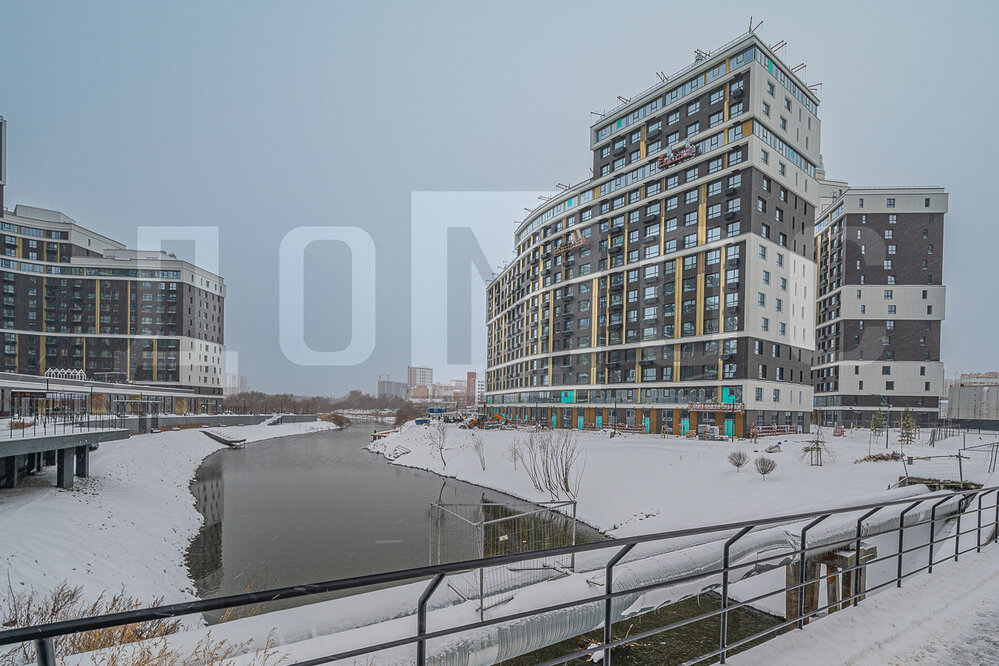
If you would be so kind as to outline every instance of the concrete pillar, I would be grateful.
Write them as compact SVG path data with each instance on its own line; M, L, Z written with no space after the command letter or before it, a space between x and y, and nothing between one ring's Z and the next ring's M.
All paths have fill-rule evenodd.
M89 444L75 447L75 475L82 478L85 478L89 476Z
M39 472L43 470L43 457L41 452L37 452L32 455L33 459L32 466L33 470L35 473Z
M804 612L806 616L810 613L817 610L820 584L818 578L820 571L820 562L812 557L805 560L805 577L807 582L803 588L788 589L786 593L786 612L785 616L787 620L799 618L799 591L803 589L804 597ZM797 559L786 567L786 583L788 587L800 584L800 561ZM808 623L810 618L806 617L804 623Z
M9 456L2 459L2 466L4 477L3 488L15 488L17 485L17 460L16 456Z
M70 448L61 449L56 452L57 462L57 479L56 483L57 487L64 489L71 489L73 486L74 462L74 450Z

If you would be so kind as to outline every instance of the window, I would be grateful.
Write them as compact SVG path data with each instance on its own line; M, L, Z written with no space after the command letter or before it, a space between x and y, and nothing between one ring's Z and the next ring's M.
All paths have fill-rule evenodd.
M764 164L768 164L769 160L769 154L767 150L763 149L761 149L761 160Z
M765 331L769 331L769 319L765 317L761 317L761 330L767 332Z
M688 125L686 129L686 133L685 136L688 137L694 136L700 132L699 122L695 122Z
M760 197L759 196L757 203L757 207L758 211L762 212L766 212L767 204L766 200Z
M762 274L762 280L765 285L770 285L771 281L771 275L769 271L764 270Z
M789 98L785 96L784 99L784 108L789 111L792 110L792 104L790 98Z
M885 289L887 290L884 290L884 298L885 300L889 300L893 298L893 290L889 289Z
M887 198L886 203L886 207L889 208L895 208L895 199L893 198Z
M768 80L767 85L767 92L772 96L776 95L775 94L775 87L773 82Z
M720 88L712 92L710 96L709 103L712 105L721 102L724 98L724 88Z
M763 245L759 245L759 257L763 259L765 259L767 254L767 248Z
M720 111L710 115L709 120L709 127L714 127L721 124L724 120L724 115L722 111Z
M695 101L687 105L686 111L688 116L696 113L699 111L700 105L699 101Z
M895 214L889 214L888 219L889 224L896 224L897 222L897 215Z
M781 116L779 120L780 128L786 131L787 129L787 121L786 117L782 116Z
M670 113L667 118L667 125L672 125L679 121L680 117L679 109Z

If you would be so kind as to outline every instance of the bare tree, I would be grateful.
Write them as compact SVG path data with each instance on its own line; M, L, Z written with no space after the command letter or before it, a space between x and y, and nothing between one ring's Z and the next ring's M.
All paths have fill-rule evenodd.
M427 434L427 438L432 448L436 450L442 462L443 467L446 469L445 451L447 438L447 424L442 420L435 420L429 427Z
M519 454L516 442L512 442L514 443L509 444L507 448L504 456L506 460L510 461L513 465L514 471L517 472L517 466L519 458Z
M765 456L759 456L754 460L755 467L758 473L764 478L775 470L777 466L777 462L773 459Z
M476 453L480 463L481 468L484 472L486 469L486 462L484 450L484 445L482 439L473 432L471 436L472 441L471 446Z
M749 456L743 451L739 450L730 452L728 456L728 462L737 468L737 472L740 471L743 466L747 465L749 461Z
M574 501L578 495L585 463L580 458L582 452L574 432L567 430L531 432L527 437L516 440L511 448L513 457L519 460L532 483L537 490L548 493L552 501L558 501L564 497Z

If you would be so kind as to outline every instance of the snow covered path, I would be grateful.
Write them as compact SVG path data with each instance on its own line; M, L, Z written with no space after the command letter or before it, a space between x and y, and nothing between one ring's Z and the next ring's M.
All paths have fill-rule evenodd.
M793 631L729 659L728 663L735 665L816 663L816 655L822 655L822 663L858 666L925 664L999 664L999 636L995 633L999 622L999 546L991 544L979 554L973 552L963 555L958 563L946 562L929 575L922 575L904 583L901 589L891 588L866 599L857 608L850 608L814 622L801 631Z
M197 597L184 560L187 546L203 524L189 486L202 459L224 446L205 436L200 428L135 436L127 440L105 443L91 455L90 478L75 480L75 489L62 491L54 487L55 465L34 477L28 477L19 489L0 492L0 579L5 584L8 576L15 593L32 587L43 595L63 581L83 587L85 599L95 599L101 592L119 592L123 586L129 595L148 603L161 596L168 603ZM331 423L313 422L268 426L237 426L220 429L225 435L250 442L336 427Z

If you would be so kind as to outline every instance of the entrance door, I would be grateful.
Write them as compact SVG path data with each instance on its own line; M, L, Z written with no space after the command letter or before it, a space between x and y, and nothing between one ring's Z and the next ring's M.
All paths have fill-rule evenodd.
M595 419L595 426L597 430L603 429L602 428L602 416L596 416Z
M577 429L579 430L583 430L584 428L584 418L582 415L578 415L580 416L577 416Z
M730 437L734 436L734 426L735 424L734 419L726 419L724 422L724 434L726 437Z
M643 427L646 434L650 433L650 418L646 417L642 419L642 421Z
M690 428L690 422L689 418L685 418L681 420L681 435L685 436Z

